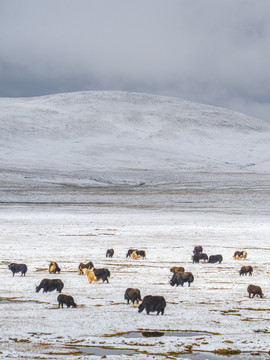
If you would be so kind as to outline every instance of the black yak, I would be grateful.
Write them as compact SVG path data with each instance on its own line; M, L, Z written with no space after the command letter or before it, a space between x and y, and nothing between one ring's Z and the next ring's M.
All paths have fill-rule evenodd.
M136 300L138 304L140 300L141 302L141 297L140 290L135 288L127 288L125 292L125 293L124 297L128 304L129 304L129 301L132 301L133 305Z
M240 277L242 275L247 275L249 272L250 277L252 275L253 271L253 267L251 266L242 266L239 272Z
M252 298L256 295L260 296L260 298L263 298L264 296L262 292L262 290L260 286L250 284L247 289L247 291L249 295L250 298L252 293L253 294Z
M194 255L200 253L204 252L203 251L203 250L202 246L195 246L193 252Z
M61 293L62 290L64 286L64 283L59 279L43 279L38 287L37 285L36 288L36 292L39 292L42 287L43 289L43 293L46 292L50 292L56 290Z
M76 309L77 305L74 301L73 297L69 295L59 294L59 296L57 297L58 305L59 309L61 305L62 309L63 308L63 304L66 304L68 308L71 306Z
M219 255L211 255L209 258L208 263L214 263L218 262L221 263L223 259L222 255L218 254Z
M180 285L183 286L185 282L189 282L188 283L190 287L190 282L191 284L194 280L194 277L192 273L190 272L178 272L176 273L175 273L170 281L170 285L172 286L176 285L176 286Z
M14 277L15 273L21 272L21 276L25 276L25 275L27 271L27 266L24 264L22 264L12 263L8 265L9 270L11 270L13 274Z
M114 254L114 249L108 249L106 252L106 257L108 257L112 258Z
M144 297L142 303L139 305L138 310L139 313L143 311L145 309L147 314L150 314L148 313L157 311L157 315L159 315L159 313L164 314L164 310L166 306L166 302L164 297L162 296L156 296L148 295Z
M194 264L195 263L199 263L200 259L201 260L207 261L208 259L208 255L205 253L198 253L194 254L192 258Z

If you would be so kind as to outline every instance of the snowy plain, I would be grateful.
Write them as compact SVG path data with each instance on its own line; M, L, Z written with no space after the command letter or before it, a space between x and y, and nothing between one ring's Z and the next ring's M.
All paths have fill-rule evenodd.
M79 359L107 357L113 359L220 359L269 359L270 307L269 299L270 249L269 199L270 127L268 123L223 109L189 102L178 99L122 92L82 92L21 99L0 99L0 205L1 209L0 296L0 358L39 359ZM143 295L163 295L167 302L164 316L142 313L124 300L124 292L127 287L138 287ZM62 293L72 295L79 306L75 309L57 309L57 293L35 293L35 286L44 278L61 278L65 285ZM111 273L109 284L95 283L89 284L86 277L77 275L78 263L90 261L97 267L107 267ZM169 268L180 265L193 273L195 280L190 287L171 287L169 281L172 275ZM202 245L207 254L223 254L222 264L192 263L191 257L194 245ZM25 277L13 276L7 267L10 262L27 263L28 271ZM265 298L248 298L247 287L251 282L262 287ZM131 260L125 256L129 248L145 249L146 259ZM239 277L241 265L253 265L254 276ZM57 261L62 270L59 275L48 274L49 261ZM247 250L247 260L233 260L235 250ZM111 260L105 257L107 248L114 248L115 254ZM149 336L151 331L160 332L160 337Z

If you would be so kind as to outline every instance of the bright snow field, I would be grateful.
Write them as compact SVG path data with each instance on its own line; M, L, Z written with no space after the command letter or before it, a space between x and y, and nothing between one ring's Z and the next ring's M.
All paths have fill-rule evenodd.
M191 345L194 355L196 351L228 349L251 353L257 352L264 358L262 351L269 352L269 250L270 226L266 219L246 217L237 219L233 216L217 215L211 218L205 215L136 213L96 214L86 212L73 214L64 209L45 212L24 210L24 212L12 211L2 215L0 284L1 328L0 344L3 356L26 358L59 359L76 358L81 359L93 350L90 346L97 346L100 355L126 357L106 348L111 347L132 354L134 350L137 356L144 358L143 351L161 358L167 354L188 353ZM127 287L139 288L143 295L163 295L168 303L164 315L140 313L131 305L125 303L124 294ZM61 278L65 285L62 292L73 296L78 305L76 309L57 309L57 293L35 293L35 287L44 278ZM98 267L107 267L112 274L108 284L100 282L89 284L85 276L77 274L78 264L90 260ZM191 286L173 287L168 283L171 277L170 268L180 265L194 274L195 279ZM221 264L191 263L192 247L200 243L208 255L221 253L224 259ZM24 278L17 274L13 277L7 267L9 262L26 263L29 270ZM249 299L246 286L251 283L260 285L266 297ZM125 257L127 250L133 247L146 250L147 258L136 260ZM157 338L143 338L139 330L165 331L165 336ZM239 277L239 270L243 264L254 266L254 275ZM48 274L49 261L57 261L62 271L59 275ZM234 251L245 249L248 253L247 260L233 260ZM113 247L116 252L112 260L105 257L106 249ZM177 332L166 337L168 330ZM192 332L187 337L181 331Z

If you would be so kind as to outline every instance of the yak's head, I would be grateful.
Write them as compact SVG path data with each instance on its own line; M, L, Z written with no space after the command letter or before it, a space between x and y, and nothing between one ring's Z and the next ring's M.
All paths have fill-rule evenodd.
M145 301L140 301L140 303L138 307L138 312L142 312L145 308Z

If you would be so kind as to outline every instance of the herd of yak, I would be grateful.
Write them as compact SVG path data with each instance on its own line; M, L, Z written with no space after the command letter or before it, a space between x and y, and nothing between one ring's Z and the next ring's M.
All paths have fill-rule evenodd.
M166 299L162 296L148 295L141 299L140 289L129 288L125 290L124 298L129 305L130 300L133 304L137 302L139 312L141 312L145 309L147 314L153 312L164 314L164 310L166 306ZM48 278L42 280L38 286L36 286L36 293L43 289L43 292L50 292L56 290L60 293L57 299L59 308L65 304L68 308L72 307L76 308L77 306L72 296L61 294L64 284L61 279L46 279ZM106 268L95 268L93 263L91 261L85 264L81 262L78 268L78 274L87 276L89 283L100 280L109 283L110 271ZM170 283L171 286L183 286L185 282L188 283L188 287L194 280L194 275L190 272L186 272L184 267L173 267L169 270L173 273ZM193 251L192 262L197 264L201 260L210 263L221 263L223 259L221 254L208 256L203 250L202 246L195 246ZM27 265L23 264L11 263L8 267L14 275L20 272L21 276L25 276L27 269ZM261 287L250 284L247 289L249 297L260 296L262 299L264 296ZM129 249L126 255L126 257L137 259L146 257L146 252L143 250ZM239 275L252 275L253 271L252 266L242 266L239 272ZM56 262L52 261L49 266L49 273L60 273L61 270ZM247 251L236 251L234 254L234 259L246 259L247 255ZM105 256L112 258L114 254L114 249L108 249Z

